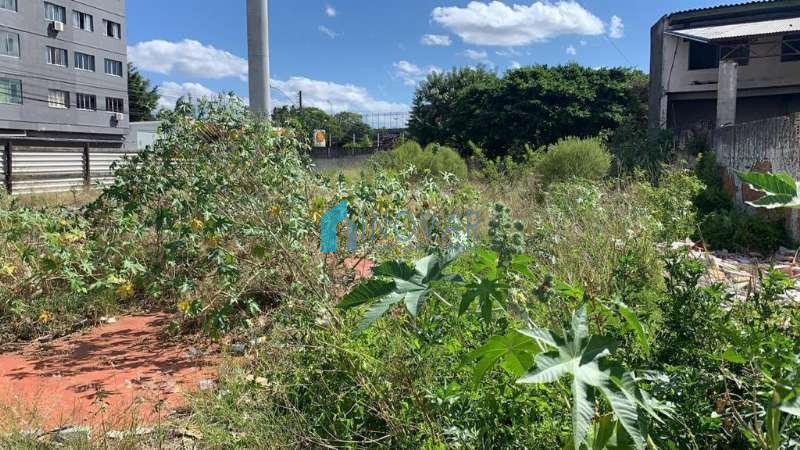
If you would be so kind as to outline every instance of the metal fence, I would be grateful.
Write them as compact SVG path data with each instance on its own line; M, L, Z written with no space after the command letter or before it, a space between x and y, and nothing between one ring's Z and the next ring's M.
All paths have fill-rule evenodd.
M23 142L6 142L3 148L3 154L0 172L7 193L14 194L60 192L78 189L87 189L93 186L110 184L113 180L112 165L125 157L136 152L123 150L112 143L96 143L92 145L84 143L70 142Z

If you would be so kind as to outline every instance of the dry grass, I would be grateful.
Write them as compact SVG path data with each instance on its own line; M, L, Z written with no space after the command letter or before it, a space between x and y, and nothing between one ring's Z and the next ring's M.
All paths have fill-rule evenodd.
M58 206L71 207L80 207L92 202L99 196L101 191L94 189L89 190L75 190L67 192L40 193L34 194L22 194L13 196L13 199L21 206L33 208Z

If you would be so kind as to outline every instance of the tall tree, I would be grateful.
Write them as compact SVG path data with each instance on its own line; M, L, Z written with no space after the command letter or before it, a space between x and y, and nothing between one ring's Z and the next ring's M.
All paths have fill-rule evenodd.
M129 62L128 67L128 81L129 113L131 122L155 120L154 112L158 104L160 98L160 94L157 87L150 87L150 81L139 73L135 66Z
M642 94L648 78L638 70L610 68L595 69L570 64L559 66L540 65L511 70L501 76L482 68L464 68L445 73L431 74L419 87L415 93L409 126L411 135L423 144L434 142L455 147L466 153L471 142L483 148L489 157L523 153L526 145L536 147L548 145L568 136L585 137L594 136L605 130L613 130L632 117L643 118L646 110L646 100Z

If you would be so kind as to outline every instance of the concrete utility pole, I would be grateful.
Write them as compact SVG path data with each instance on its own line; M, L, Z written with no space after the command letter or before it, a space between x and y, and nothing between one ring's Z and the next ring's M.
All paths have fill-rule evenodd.
M271 108L269 58L268 0L247 0L247 23L248 45L249 79L249 86L250 108L255 113L266 115L271 114Z

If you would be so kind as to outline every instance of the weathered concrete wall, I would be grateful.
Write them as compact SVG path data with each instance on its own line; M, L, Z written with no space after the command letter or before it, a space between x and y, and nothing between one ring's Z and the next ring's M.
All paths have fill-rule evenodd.
M724 177L725 189L733 195L734 203L739 207L745 207L745 202L757 199L759 195L741 183L735 176L735 171L748 170L776 172L787 172L800 180L800 113L786 116L739 124L716 129L713 136L714 148L719 163L725 170ZM778 212L785 216L786 225L794 239L800 240L800 211L795 210Z
M738 81L739 89L790 88L796 88L798 78L800 78L800 62L795 61L787 62L781 62L781 35L756 38L751 45L751 58L748 65L739 67ZM718 76L718 68L698 70L689 70L689 41L672 36L665 36L663 46L663 56L665 60L661 67L662 71L661 78L666 91L670 93L681 93L711 91L717 91Z

